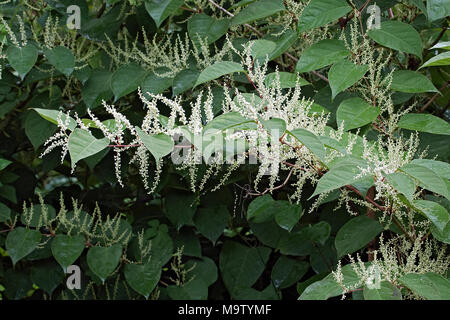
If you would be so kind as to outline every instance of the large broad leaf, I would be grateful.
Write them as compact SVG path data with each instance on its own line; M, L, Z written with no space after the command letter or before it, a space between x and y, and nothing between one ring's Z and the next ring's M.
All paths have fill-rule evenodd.
M81 94L83 100L88 108L93 109L100 105L102 100L106 100L110 99L113 95L110 85L111 72L105 70L93 69L92 73L87 81L84 85L82 89Z
M190 277L196 277L193 279L198 279L205 283L206 286L209 286L216 282L218 277L218 269L214 261L207 257L201 257L201 259L194 259L187 261L185 265L187 269L193 269L189 274Z
M251 47L251 55L255 60L259 58L263 59L263 60L273 52L277 46L275 42L264 39L260 39L258 40L254 40Z
M368 65L357 65L347 60L343 60L335 64L331 67L329 71L328 76L329 81L332 92L332 99L333 101L337 94L343 91L353 85L361 79L368 70Z
M163 21L176 11L184 2L183 0L145 0L145 7L150 16L152 17L155 22L156 26L159 28Z
M31 270L31 279L35 285L36 285L41 289L45 291L51 295L56 288L62 283L65 277L64 273L58 265L58 264L53 261L33 266Z
M127 264L124 269L125 278L128 284L137 292L142 295L147 299L150 294L158 283L161 276L161 267L157 264L151 262L144 264Z
M393 73L393 77L390 88L395 91L411 93L430 92L439 92L438 90L428 78L420 73L412 71L406 70L398 70Z
M258 279L264 270L271 251L268 247L248 247L233 241L227 241L223 246L220 254L219 263L220 268L225 285L232 296L237 292L239 288L251 287Z
M298 222L302 214L302 206L299 204L292 204L285 200L279 200L272 203L272 207L275 212L275 220L280 227L290 232Z
M402 295L400 289L394 286L390 283L386 281L382 281L379 288L372 288L364 287L363 296L364 294L364 300L402 300Z
M450 16L450 2L446 0L427 0L427 14L429 21L433 21Z
M217 62L203 70L198 77L194 87L198 85L218 78L222 76L236 72L243 72L245 71L239 63L228 61L223 61L221 62Z
M271 195L267 194L256 198L249 204L247 211L247 220L252 221L256 223L261 223L267 221L272 218L275 213L272 209L273 202L275 202Z
M140 84L146 73L146 71L139 65L135 63L130 63L120 67L112 74L110 82L111 89L114 95L114 100L116 101L120 98L136 90Z
M195 84L200 74L199 70L185 69L181 71L174 77L173 81L172 90L172 96L174 97L192 88Z
M344 161L338 165L332 167L331 170L321 177L311 198L318 194L331 191L339 188L344 186L353 184L362 178L356 179L355 177L361 172L358 166L366 166L363 161L352 160L348 160Z
M435 66L443 66L450 65L450 51L449 51L439 54L425 62L419 69L426 67Z
M399 192L403 194L408 200L412 200L416 187L415 181L408 175L405 174L400 172L395 172L385 176L387 182Z
M0 222L6 222L10 220L11 218L11 209L4 204L0 202Z
M12 68L18 72L19 76L23 79L28 72L29 72L36 62L38 57L38 51L34 45L28 44L28 45L20 48L15 46L9 46L6 52L7 57L10 64Z
M299 32L304 32L316 28L323 26L342 17L352 10L351 9L346 0L311 0L303 11L301 17L300 15L298 26Z
M88 157L97 153L101 151L108 146L109 142L109 138L96 139L89 131L77 128L72 131L69 137L68 142L68 148L71 159L72 168L80 160Z
M41 233L36 230L27 229L22 227L18 227L13 230L9 232L5 242L5 246L9 256L10 256L14 265L20 260L32 252L37 246L40 242L41 238Z
M45 55L50 63L59 71L68 77L73 72L75 65L75 58L72 52L67 47L59 46L52 49L45 49L44 51Z
M66 271L67 267L71 265L76 261L83 251L85 246L85 241L83 236L79 235L71 236L60 234L55 237L52 242L51 246L51 250L54 257L56 261L60 264L64 271Z
M262 124L264 128L269 134L273 139L278 140L285 132L286 128L286 124L284 120L279 118L272 118L268 120L259 119L260 123Z
M122 252L122 248L120 244L115 244L109 247L105 247L95 246L90 248L87 254L87 262L90 270L100 278L102 282L115 270L119 263Z
M404 129L413 130L435 134L450 135L450 124L446 121L438 117L434 116L430 114L418 114L410 113L402 116L398 123L398 127Z
M230 217L227 207L222 205L222 206L209 207L205 208L200 208L196 214L194 218L194 222L195 226L200 233L210 240L214 245L217 240L223 233L225 228L228 224Z
M309 85L310 83L306 80L300 77L298 74L285 72L272 72L274 73L269 73L266 77L264 81L264 83L267 87L272 88L277 86L277 75L278 73L280 84L280 88L292 88L296 86L297 82L297 80L300 86Z
M298 33L290 29L288 29L281 37L277 37L269 35L265 36L265 39L275 42L276 46L276 48L269 54L268 59L270 61L277 58L293 45L298 38ZM265 55L264 57L257 58L257 60L260 64L264 62L266 59Z
M445 181L432 170L424 166L415 164L414 163L410 163L399 169L399 170L411 176L419 181L421 186L431 191L439 194L445 196L443 197L449 198L447 186Z
M157 161L168 154L173 150L174 146L174 142L172 138L166 134L162 133L151 135L144 133L140 128L136 127L136 130L140 138L144 145L150 152L154 157L156 161Z
M259 0L249 5L232 18L231 25L234 26L247 23L270 16L281 11L285 10L285 8L282 0Z
M371 29L368 33L369 37L381 45L385 46L392 49L407 53L410 53L415 55L422 59L422 42L419 33L409 24L403 22L392 20L381 22L380 28Z
M166 198L166 213L168 218L177 229L178 230L184 225L194 225L193 220L192 220L197 208L196 199L194 195L180 194L176 194L170 193Z
M56 126L51 124L36 113L31 111L26 117L25 124L25 132L28 138L31 142L36 151L48 138L54 134L57 128Z
M307 72L325 67L341 60L348 56L350 53L345 46L344 42L339 40L331 39L326 39L320 41L304 51L300 57L296 67L296 72Z
M11 161L1 158L0 159L0 171L4 169L10 164L12 163Z
M329 274L324 278L309 285L303 292L300 296L298 300L325 300L331 297L337 296L343 293L342 287L338 284L334 278L333 274ZM352 265L349 264L342 267L341 271L343 275L343 282L346 287L351 287L358 283L360 279L354 270Z
M189 35L192 40L197 47L200 47L200 42L199 38L209 44L213 43L220 38L227 32L230 20L226 19L222 19L218 20L205 14L201 13L202 14L197 14L188 20L187 26Z
M443 232L447 225L450 220L449 214L445 208L437 203L433 201L423 200L414 200L413 203L414 207L426 216L434 225L440 232Z
M335 240L335 245L337 252L338 258L340 258L347 254L350 254L362 248L378 235L383 229L379 222L366 216L358 216L350 220L341 227L337 233Z
M181 286L172 285L167 288L167 293L172 300L206 300L208 296L208 286L200 279L194 279Z
M361 127L372 122L376 119L380 112L380 108L371 105L361 98L355 97L342 101L338 108L336 115L336 120L339 127L344 120L344 131Z
M173 78L167 77L161 77L157 75L165 72L165 69L157 69L154 71L152 71L147 74L142 82L141 89L144 95L148 93L155 94L155 95L163 92L167 89L172 86Z
M407 287L412 291L422 297L429 300L450 300L450 284L449 280L435 273L430 272L423 274L407 274L398 279L400 283Z
M289 287L295 283L303 277L309 268L309 264L304 261L299 261L285 256L281 256L277 261L273 267L271 275L272 282L274 286L278 289L284 289Z
M41 117L55 124L58 124L58 119L60 112L59 110L42 109L38 108L33 108ZM69 116L68 125L69 130L73 130L77 125L76 120ZM67 114L62 113L61 117L62 123L66 123Z
M255 121L244 117L237 112L229 112L221 115L215 118L204 127L204 132L207 133L208 131L213 132L219 130L225 130L234 128L235 129L243 129L241 130L250 129L256 129L256 125Z
M415 164L427 167L433 171L439 176L446 179L450 179L450 164L446 162L428 159L415 159L410 162L413 164Z
M311 132L304 129L302 129L298 128L291 131L286 131L291 135L297 140L304 145L316 156L321 160L322 160L322 162L325 157L325 149L324 145L318 137Z

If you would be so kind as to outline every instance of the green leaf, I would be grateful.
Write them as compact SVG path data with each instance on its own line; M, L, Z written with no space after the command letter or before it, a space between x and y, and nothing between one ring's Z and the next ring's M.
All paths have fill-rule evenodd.
M304 129L302 129L298 128L291 131L286 131L301 143L305 145L315 156L321 160L325 159L325 148L323 144L319 138L311 132Z
M145 0L145 7L147 11L152 18L155 22L156 26L159 28L163 21L176 11L184 2L183 0Z
M194 278L202 281L208 286L209 286L216 282L218 278L218 270L216 265L214 261L207 257L203 257L200 259L192 259L186 262L185 266L187 270L193 268L191 272L188 275L188 277L196 277Z
M111 72L104 70L94 69L91 74L89 78L82 88L81 93L82 98L88 108L93 109L99 106L102 100L107 100L114 96L113 95L110 85Z
M296 86L297 80L299 84L301 86L309 85L310 83L304 79L302 78L297 74L285 72L278 72L280 84L280 88L293 88ZM271 88L275 88L277 85L276 77L277 79L277 72L268 73L264 81L264 83L267 87Z
M166 214L168 218L176 228L178 230L184 225L194 225L193 220L192 220L196 211L197 207L195 200L196 199L194 195L176 194L170 193L166 198Z
M277 37L269 35L265 36L265 39L275 42L276 46L276 47L269 55L268 59L269 61L273 60L277 58L293 45L298 38L298 33L290 29L287 29L281 37ZM266 57L262 57L258 59L257 60L261 65L266 59Z
M434 225L440 232L443 232L447 225L450 220L450 216L446 209L437 203L433 201L423 200L414 200L413 203L414 207L426 216Z
M253 288L248 287L242 288L238 288L234 294L233 299L236 300L279 300L281 295L280 293L276 291L275 287L271 284L269 284L264 290L260 291Z
M78 161L88 157L97 153L101 151L109 145L109 139L107 138L97 139L88 131L82 129L76 128L72 132L69 136L68 143L68 148L71 159L72 169Z
M450 41L441 41L439 42L432 47L431 46L430 50L435 49L437 49L450 50Z
M262 58L264 61L266 58L266 56L270 56L271 52L275 50L277 46L275 42L264 39L258 39L260 40L256 40L252 41L251 54L254 59Z
M35 46L29 44L21 48L14 46L9 46L6 52L6 55L11 66L14 70L18 72L19 76L23 79L25 76L32 68L36 62L38 57L38 51Z
M214 244L215 244L217 240L223 233L225 228L228 224L230 217L228 210L226 206L220 205L220 206L201 208L198 210L194 218L194 222L195 226L199 232L207 238Z
M339 259L345 255L353 253L366 245L380 233L383 229L379 222L366 216L359 216L351 219L342 226L337 233L335 240L335 245Z
M71 50L62 46L58 46L52 49L44 49L44 53L48 60L50 64L51 64L59 71L68 77L73 72L75 65L75 58Z
M40 116L46 120L52 122L50 123L58 124L58 119L60 112L59 110L51 110L47 109L33 108ZM76 120L69 116L68 127L70 131L74 130L77 125ZM61 120L64 124L66 122L67 116L66 114L62 113L61 116Z
M333 101L337 94L343 91L353 85L361 79L365 74L368 70L368 65L357 65L347 60L343 60L336 63L331 67L329 71L328 76L329 81L332 92L332 99Z
M433 171L439 176L446 179L450 179L450 165L449 163L435 160L427 159L415 159L410 162L413 164L415 164L427 167Z
M364 300L402 300L402 295L400 290L387 281L382 281L380 284L380 288L375 289L366 287L365 286L363 292L364 296Z
M284 289L289 287L301 279L305 275L309 268L309 264L307 262L295 260L296 259L289 258L283 255L277 261L273 267L271 275L272 282L276 289Z
M280 227L290 232L293 228L298 222L302 214L302 206L299 204L292 204L285 200L280 200L273 202L272 207L276 213L275 214L275 220Z
M247 220L257 223L265 222L266 221L273 217L274 213L271 207L274 201L271 195L267 194L266 195L260 196L254 199L249 205L247 211Z
M166 71L161 69L157 69L148 73L142 82L141 88L143 94L147 96L147 92L156 95L163 92L167 89L172 86L173 79L168 77L161 77L157 74L162 74Z
M284 120L279 118L272 118L268 120L259 119L260 123L262 124L264 128L270 135L273 139L278 140L285 133L286 129L286 124Z
M115 270L119 263L122 252L122 246L118 244L114 244L114 245L107 247L94 246L89 249L87 255L87 262L90 270L102 280L102 282Z
M450 65L450 51L449 51L439 54L425 62L419 69L426 67L435 66L445 66Z
M321 221L317 223L310 226L305 227L302 231L302 232L308 240L315 244L319 244L324 245L328 239L330 235L331 231L331 227L330 224L324 221Z
M411 176L419 181L421 186L431 191L439 194L445 196L443 197L449 198L447 186L444 180L433 171L425 166L419 165L413 163L409 163L401 168L399 170Z
M200 48L200 42L199 37L202 41L206 41L207 44L211 44L220 38L227 32L230 20L226 19L222 19L218 20L203 13L197 14L188 20L187 27L189 35L192 40L197 47Z
M167 287L167 293L171 299L176 300L206 300L208 296L208 287L204 282L199 279L193 279L193 280L182 286L170 285L172 286Z
M79 257L83 251L85 247L85 241L83 236L79 235L69 236L70 235L58 234L53 240L51 246L51 250L53 255L55 259L61 266L65 273L68 266L72 265Z
M111 89L114 95L114 101L116 101L120 98L136 90L142 81L146 73L146 71L139 65L135 63L131 63L129 64L123 65L116 70L112 75L110 81Z
M11 218L11 209L4 204L0 202L0 222L6 222L10 220Z
M139 128L137 126L135 129L137 132L139 137L144 145L150 152L154 157L157 162L162 158L167 155L172 151L174 147L174 143L173 139L169 136L163 133L152 135L147 134Z
M450 124L446 121L440 118L430 114L420 114L410 113L402 116L398 123L398 127L404 129L413 130L435 134L450 135Z
M1 158L0 159L0 171L4 169L10 164L12 163L11 161Z
M407 274L398 279L399 282L407 287L412 291L422 297L429 300L450 300L450 284L449 280L435 273L429 272L423 274L412 274L414 273Z
M285 10L285 8L282 0L259 0L249 5L243 9L237 14L233 17L231 21L231 25L234 26L247 23L270 16Z
M26 116L25 125L25 132L28 138L31 142L36 151L48 138L54 134L57 128L56 126L51 124L40 116L35 112L31 112Z
M358 97L355 97L342 101L338 108L336 115L336 120L339 127L344 120L344 130L346 131L364 126L365 125L371 123L377 119L377 117L380 113L380 108L372 106L362 99Z
M433 21L450 16L450 3L446 0L427 0L427 12L428 18L430 22Z
M301 73L308 72L322 68L339 61L347 57L350 53L346 48L344 42L339 40L331 39L326 39L320 41L304 51L300 57L298 62L296 66L296 71Z
M439 92L439 91L428 78L420 73L412 71L406 70L398 70L393 72L393 77L390 88L391 90L395 91L411 93L432 92Z
M300 15L298 26L299 32L304 32L316 28L321 27L327 24L340 18L350 12L351 8L345 0L311 0L303 11L301 17Z
M13 265L36 249L37 245L40 243L41 237L41 233L36 230L27 229L22 227L18 227L13 230L9 232L5 242L5 246L9 256L11 257Z
M62 283L65 277L65 274L57 264L53 262L33 266L31 270L31 279L35 285L42 289L51 295L56 288Z
M223 280L226 287L232 296L241 288L250 287L256 282L264 270L271 251L268 247L247 247L233 241L228 241L223 244L219 259L219 264Z
M178 73L173 80L172 91L172 96L174 97L192 88L196 82L200 74L200 72L196 70L186 69Z
M341 295L343 291L342 287L338 284L334 278L333 274L331 273L321 280L313 283L308 286L299 297L299 300L325 300L331 297ZM355 272L352 265L350 264L343 266L341 270L343 276L343 282L346 287L352 287L360 282L360 278Z
M413 179L409 176L400 172L395 172L385 176L387 182L399 192L403 194L408 200L412 200L416 187L416 185Z
M239 63L228 61L223 61L221 62L217 62L210 66L204 69L200 74L195 83L194 88L200 84L219 78L222 76L236 72L246 72Z
M223 131L229 129L236 129L240 130L251 129L256 129L256 124L254 120L244 118L240 113L232 111L234 112L228 112L216 117L205 126L203 131L206 133L209 132L219 131L217 130Z
M126 281L130 286L134 290L145 297L147 299L160 280L161 274L161 267L157 264L152 263L152 259L151 261L145 264L126 264L124 269L124 273Z
M422 42L419 33L409 24L395 20L381 21L380 28L376 29L376 28L369 30L368 35L377 43L386 47L406 53L410 53L415 55L422 59Z

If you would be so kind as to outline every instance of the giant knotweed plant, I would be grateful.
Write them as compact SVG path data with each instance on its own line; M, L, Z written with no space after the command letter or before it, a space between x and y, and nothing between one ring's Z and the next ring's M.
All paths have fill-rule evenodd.
M298 294L301 299L325 299L338 296L355 299L450 299L448 273L450 174L448 143L450 128L448 121L448 9L435 10L440 1L427 0L427 5L409 1L332 0L260 0L256 1L206 0L154 0L79 1L81 15L80 30L65 25L70 4L65 1L0 1L0 119L0 140L5 147L0 148L0 222L8 227L0 232L0 253L27 270L28 262L56 258L55 276L77 262L85 272L82 291L61 289L61 282L46 283L30 271L49 299L58 285L58 297L64 299L135 298L137 293L145 298L206 299L214 290L223 298L244 299L280 299L286 292ZM15 189L17 173L22 170L36 181L31 188ZM0 284L18 277L14 268L3 262L0 266ZM35 190L44 195L37 210L19 204L35 197ZM76 197L71 211L66 209L60 190ZM57 246L71 248L71 260L61 256ZM111 217L101 214L112 209L124 213ZM26 250L17 246L24 239L31 239ZM271 278L257 281L266 268ZM47 201L62 207L58 214ZM207 289L214 283L225 290ZM6 291L7 298L23 296Z

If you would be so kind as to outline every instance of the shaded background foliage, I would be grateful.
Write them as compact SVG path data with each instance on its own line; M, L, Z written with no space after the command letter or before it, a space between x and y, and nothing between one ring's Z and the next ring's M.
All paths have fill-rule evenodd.
M60 153L52 152L39 159L44 143L58 128L39 115L33 108L76 111L80 117L86 116L87 108L94 109L102 120L108 118L100 106L102 99L115 104L135 125L139 125L145 114L136 91L138 87L169 96L183 95L186 112L190 113L188 102L194 100L200 89L193 86L202 69L192 59L178 71L161 79L144 63L124 59L118 66L109 55L108 41L124 49L126 39L129 45L137 38L137 46L144 49L145 43L139 34L143 29L149 39L156 35L159 42L166 33L173 35L171 46L176 46L176 35L195 37L196 32L208 37L208 45L221 47L232 26L251 23L253 27L242 29L236 42L246 43L269 30L282 30L273 15L295 15L287 30L279 38L268 33L263 39L275 41L276 47L269 53L269 69L294 72L297 64L281 53L303 41L313 29L321 31L327 24L331 33L350 32L351 6L345 1L339 1L343 14L326 18L319 25L320 17L302 18L286 11L283 1L221 1L221 6L238 15L232 19L207 1L162 0L158 1L76 1L81 10L81 30L72 31L82 53L74 55L71 50L57 49L37 50L32 35L32 29L44 35L48 17L59 18L58 30L65 30L66 9L74 1L10 1L0 5L1 14L19 39L22 32L28 39L29 52L7 52L14 46L5 27L0 25L0 38L3 42L6 59L1 59L0 100L0 219L3 227L0 231L0 286L2 297L7 299L112 298L124 299L149 297L163 299L297 299L307 286L322 279L335 269L338 259L348 253L363 252L370 240L378 236L382 229L379 222L358 220L353 240L357 245L337 249L335 239L341 228L354 218L343 208L335 211L337 192L314 212L306 215L314 200L308 200L315 188L309 184L304 188L301 205L289 205L287 195L296 189L289 184L269 195L251 198L246 189L253 181L258 169L253 165L244 165L235 171L220 190L203 194L190 192L187 172L174 168L168 160L155 193L148 196L133 164L129 165L125 154L122 168L124 187L119 186L114 175L114 153L108 148L79 162L73 175L68 161L60 162ZM120 213L119 229L131 239L118 243L128 243L125 255L113 251L115 244L109 243L111 251L95 253L91 248L96 243L84 243L82 253L72 255L82 270L82 290L73 293L66 288L62 261L52 243L65 233L63 225L55 238L52 230L38 224L24 229L23 202L34 203L34 213L40 216L38 193L42 194L50 216L55 216L60 209L60 194L68 211L72 210L72 198L77 200L83 211L93 215L97 205L104 217ZM381 7L383 23L395 12L395 18L408 23L420 33L421 47L412 47L409 53L394 51L399 69L414 71L443 49L426 50L440 42L448 41L448 5L441 1L404 1L384 0L376 3ZM449 103L448 66L426 68L426 84L431 90L399 90L392 95L396 105L417 101L418 109L447 120ZM329 125L336 128L336 110L343 100L355 95L344 86L337 92L315 71L331 64L326 63L301 74L306 81L301 93L331 113ZM430 156L448 163L450 156L448 128L444 127L440 135L420 131L421 149L427 148ZM7 243L8 227L16 215L19 221L14 230L19 240L25 238L18 233L39 230L38 234L26 233L31 245L12 255ZM142 229L145 241L151 240L151 261L158 260L144 266L130 263L124 257L139 260L138 234ZM226 79L212 82L215 113L220 113ZM241 91L251 93L255 90L246 78L235 72L233 79ZM94 262L100 259L112 261L113 269L105 271ZM378 133L367 124L361 132L375 139ZM354 208L364 218L367 209L354 203ZM210 179L207 189L212 189L221 179ZM353 1L357 8L363 7L366 1ZM448 200L440 197L439 202L448 209ZM22 31L17 14L26 22ZM169 111L161 104L161 112L168 116ZM363 10L362 21L364 25L368 16ZM352 299L362 299L362 295L356 292ZM199 172L206 171L206 165L199 165ZM88 53L85 62L79 58ZM29 57L13 61L21 55ZM100 279L104 273L106 286Z

